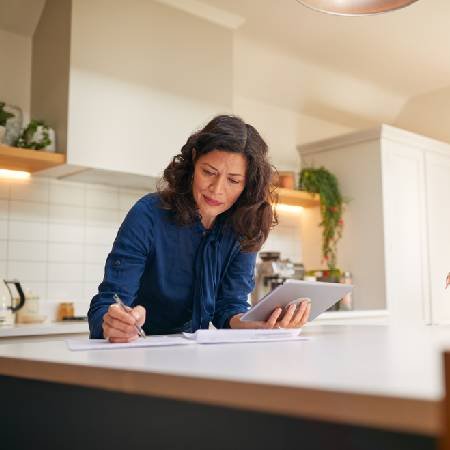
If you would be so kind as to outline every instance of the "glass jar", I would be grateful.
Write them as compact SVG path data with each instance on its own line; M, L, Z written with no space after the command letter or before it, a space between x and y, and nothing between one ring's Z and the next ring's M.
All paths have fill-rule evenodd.
M342 311L349 311L353 309L352 300L352 295L351 293L347 293L339 302L339 310ZM344 284L351 284L353 283L352 276L351 272L345 271L347 272L343 272L341 278L340 282Z
M62 302L61 304L60 302L57 312L57 321L62 321L64 318L69 317L73 317L74 315L74 306L73 302Z

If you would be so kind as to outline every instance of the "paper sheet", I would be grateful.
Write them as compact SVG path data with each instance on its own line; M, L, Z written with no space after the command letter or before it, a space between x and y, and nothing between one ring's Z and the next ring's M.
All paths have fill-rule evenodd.
M67 339L66 343L69 349L73 351L88 350L108 350L126 348L136 348L158 346L201 344L238 343L263 342L285 341L300 340L308 340L309 338L300 336L301 329L240 329L236 330L228 329L197 330L195 333L183 333L183 335L172 335L148 336L129 343L111 343L103 339Z
M222 329L216 330L212 329L210 330L198 330L194 333L183 333L186 338L200 344L226 343L251 342L264 342L275 341L298 340L308 340L308 338L300 336L301 329Z
M196 343L179 335L168 335L154 336L148 336L129 343L111 343L104 339L90 339L86 338L80 339L67 339L66 343L69 349L73 351L88 350L95 350L108 349L108 350L124 348L134 348L158 346L183 345Z

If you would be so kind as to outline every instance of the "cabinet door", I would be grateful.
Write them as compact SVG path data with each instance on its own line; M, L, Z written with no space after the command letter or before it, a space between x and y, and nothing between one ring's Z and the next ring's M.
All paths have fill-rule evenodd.
M433 323L450 323L450 289L445 290L445 278L450 269L450 154L428 151L426 155L427 210L428 226L429 261L429 272Z
M412 145L383 139L382 144L383 187L386 271L386 285L387 307L394 319L402 319L414 322L430 321L427 282L427 252L426 241L424 159L423 150L416 148Z

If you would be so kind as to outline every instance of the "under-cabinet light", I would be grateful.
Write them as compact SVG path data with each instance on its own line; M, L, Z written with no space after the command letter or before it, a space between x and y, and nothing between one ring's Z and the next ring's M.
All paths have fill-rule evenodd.
M0 178L14 180L24 180L29 179L31 175L29 172L23 171L4 169L0 169Z
M283 204L284 203L279 203L273 206L275 207L276 211L292 213L296 214L300 214L303 210L303 208L302 206L298 206Z

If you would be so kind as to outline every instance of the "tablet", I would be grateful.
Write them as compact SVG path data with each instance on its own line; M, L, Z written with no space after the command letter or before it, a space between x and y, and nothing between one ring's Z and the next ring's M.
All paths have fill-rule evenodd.
M310 299L311 303L311 307L309 321L313 320L319 315L345 296L352 291L354 285L312 281L286 280L286 282L276 288L264 297L252 308L241 317L240 321L266 321L275 308L279 306L285 307L291 304L297 304L304 298Z

